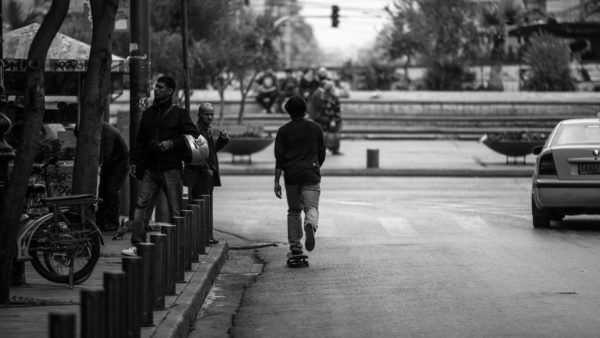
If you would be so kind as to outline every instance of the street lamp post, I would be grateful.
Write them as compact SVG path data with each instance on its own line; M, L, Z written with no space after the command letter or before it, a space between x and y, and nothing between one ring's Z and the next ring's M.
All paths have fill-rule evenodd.
M130 5L130 18L131 22L130 41L130 54L129 58L130 70L130 114L129 143L131 148L135 144L140 123L142 110L149 103L150 89L150 57L149 20L150 16L149 7L149 0L131 0ZM135 208L138 188L136 179L130 176L129 213L130 219L133 219L133 215Z

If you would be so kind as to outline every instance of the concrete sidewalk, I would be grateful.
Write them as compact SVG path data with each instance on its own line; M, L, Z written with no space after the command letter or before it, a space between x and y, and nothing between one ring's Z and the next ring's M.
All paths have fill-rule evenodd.
M29 338L48 337L48 313L56 311L74 312L77 316L77 325L79 331L80 293L83 288L102 288L104 271L122 271L120 250L130 247L129 234L123 239L118 241L112 241L112 234L104 234L105 245L101 250L101 256L91 277L85 282L71 289L66 285L53 283L44 279L32 268L30 263L26 263L26 270L27 286L11 288L11 305L7 307L0 307L0 337L6 338L13 337L25 337ZM166 296L166 308L154 311L153 326L141 327L141 337L187 337L190 327L201 308L208 293L225 262L228 249L227 239L217 237L221 242L206 248L207 253L199 256L200 263L193 263L192 270L185 273L185 283L176 283L176 296Z
M322 169L322 174L332 176L398 176L495 177L528 177L532 175L535 156L530 154L525 158L510 158L508 164L505 156L495 152L483 144L476 141L457 140L377 140L359 139L361 140L342 140L340 149L343 155L333 156L329 151ZM232 164L232 155L227 153L220 153L220 170L223 175L273 175L275 165L274 154L274 143L264 150L251 155L251 163L247 162L248 157L235 157L236 164ZM367 168L367 149L377 149L379 156L379 168ZM246 163L239 163L245 159Z

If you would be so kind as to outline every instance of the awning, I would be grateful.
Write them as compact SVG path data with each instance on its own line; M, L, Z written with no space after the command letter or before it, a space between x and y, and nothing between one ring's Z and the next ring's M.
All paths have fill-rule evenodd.
M86 72L88 65L88 59L91 47L87 44L60 33L57 33L49 49L46 61L45 68L45 72ZM26 71L26 63L27 57L31 43L40 26L38 23L33 24L8 32L4 36L3 48L5 65L4 71L8 72L22 72ZM128 73L128 62L123 58L113 54L112 58L111 73Z

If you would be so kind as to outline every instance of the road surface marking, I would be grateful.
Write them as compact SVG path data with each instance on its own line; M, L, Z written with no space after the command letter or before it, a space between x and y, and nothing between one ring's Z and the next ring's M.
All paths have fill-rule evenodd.
M409 220L403 217L378 217L378 220L382 226L390 236L418 236L418 232L412 227Z

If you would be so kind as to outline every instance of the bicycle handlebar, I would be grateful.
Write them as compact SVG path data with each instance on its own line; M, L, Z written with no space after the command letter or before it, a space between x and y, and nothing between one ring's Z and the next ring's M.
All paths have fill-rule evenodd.
M46 162L40 165L34 165L34 167L32 169L32 174L40 174L44 172L46 168L50 165L58 166L58 157L55 157L55 156L51 158Z

